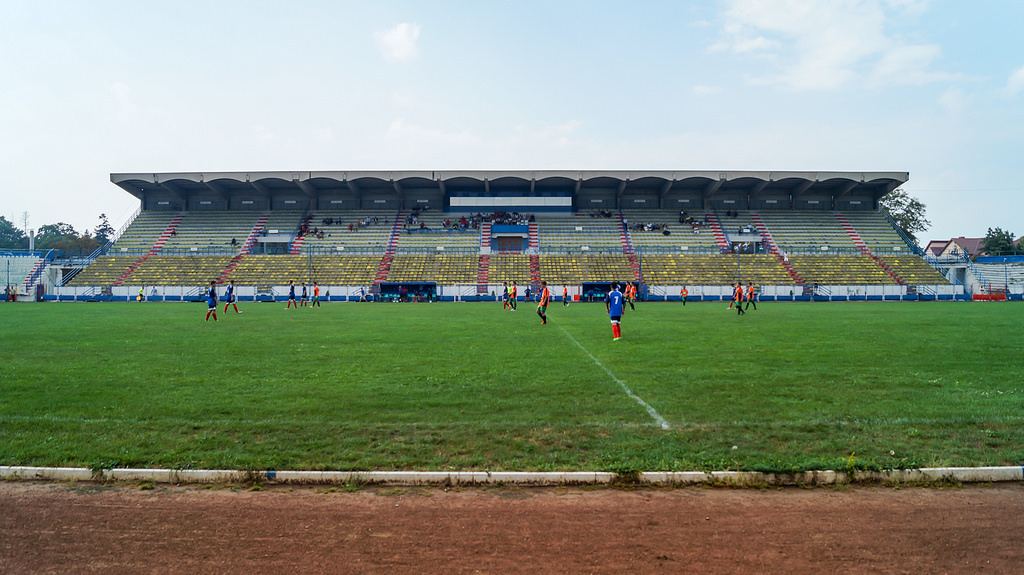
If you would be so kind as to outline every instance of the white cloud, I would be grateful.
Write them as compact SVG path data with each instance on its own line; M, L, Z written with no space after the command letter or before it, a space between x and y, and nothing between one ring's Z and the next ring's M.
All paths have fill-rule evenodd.
M754 79L754 83L778 85L797 90L835 90L856 81L865 81L875 85L920 84L957 79L958 75L935 71L932 66L942 51L937 44L910 42L887 33L888 29L898 26L897 18L907 18L925 9L927 3L914 0L728 0L723 16L723 26L719 40L710 46L710 50L745 55L757 55L770 64L768 73Z
M376 43L384 58L393 62L406 62L415 59L418 54L418 42L421 29L419 25L414 23L401 22L389 29L375 34Z
M721 87L713 85L696 84L691 87L692 94L700 96L713 95L717 94L721 92Z
M938 100L941 107L950 115L957 115L964 110L967 104L967 99L964 93L960 89L952 88L944 91L940 96Z
M1015 95L1024 91L1024 66L1021 67L1012 72L1008 78L1006 88L1007 93L1011 95Z

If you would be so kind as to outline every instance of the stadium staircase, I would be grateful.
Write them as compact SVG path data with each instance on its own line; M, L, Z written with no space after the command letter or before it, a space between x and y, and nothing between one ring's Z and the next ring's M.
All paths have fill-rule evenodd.
M379 289L379 284L387 280L396 253L401 232L405 216L400 209L394 220L384 255L381 259L373 282L374 288Z
M256 221L238 254L233 257L228 264L220 274L216 280L218 284L223 284L240 264L245 257L251 253L260 233L265 229L268 217L265 213Z
M539 243L538 224L535 222L530 222L528 227L529 233L528 246L531 251L538 251L540 246Z
M478 256L477 277L477 291L478 295L485 295L488 291L488 287L490 271L490 249L492 240L491 233L492 224L489 222L484 222L480 224L480 255Z
M836 212L834 215L844 230L857 248L863 255L867 256L873 261L898 285L907 285L907 283L890 265L872 252L869 247L854 227L842 213Z
M763 243L768 247L769 252L786 271L790 277L797 285L801 285L805 283L804 279L796 270L784 255L780 251L771 233L758 212L751 213L751 221L757 229L761 236Z
M640 281L640 265L632 241L628 226L620 210L617 214L620 230L620 241L622 246L623 254L627 257L633 272L633 280Z
M45 256L36 260L28 273L23 280L23 285L25 292L31 294L42 275L45 269L53 259L53 250L49 250Z
M302 250L303 245L305 241L305 235L297 235L292 242L289 248L289 255L300 255Z
M722 254L728 252L730 248L728 240L724 232L719 219L716 213L708 213L706 216L707 220L710 224L714 238Z
M531 254L529 263L530 279L532 284L539 283L541 279L540 264L540 256L537 254Z
M129 276L133 273L147 260L151 257L159 254L162 250L164 246L173 235L183 218L183 214L179 214L174 216L146 254L138 258L127 267L111 285L122 286Z

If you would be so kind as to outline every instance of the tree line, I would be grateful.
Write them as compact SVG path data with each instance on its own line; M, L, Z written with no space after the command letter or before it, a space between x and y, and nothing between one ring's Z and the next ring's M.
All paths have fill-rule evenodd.
M35 244L35 249L40 250L58 249L70 254L81 253L89 253L108 242L115 232L105 213L99 216L99 223L92 230L86 229L81 232L77 231L72 225L62 222L40 226L36 231ZM4 217L0 215L0 249L29 249L29 239L24 230L20 229Z

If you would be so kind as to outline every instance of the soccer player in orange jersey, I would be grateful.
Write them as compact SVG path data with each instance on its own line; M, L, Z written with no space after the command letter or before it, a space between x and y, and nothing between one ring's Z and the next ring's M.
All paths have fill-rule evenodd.
M631 310L635 311L634 301L637 293L635 285L631 282L627 282L624 295L626 302L630 305Z
M313 299L310 308L315 307L321 307L320 298L320 287L318 282L314 281L313 286Z
M562 293L563 301L563 307L565 307L569 305L569 295L567 286L563 286L563 295Z
M753 305L755 312L757 309L756 303L757 295L756 288L752 282L748 282L746 293L746 309Z
M509 305L511 311L517 311L517 297L518 291L517 282L513 281L510 289L509 298Z
M688 294L688 290L685 286L681 288L680 293L681 298L684 308L687 302Z
M546 281L541 281L541 290L540 297L537 308L537 314L541 319L542 325L546 325L547 323L546 311L550 300L551 295Z
M734 303L738 315L743 315L745 312L743 308L743 303L744 291L741 283L737 282L734 289L733 300L730 305L731 307Z

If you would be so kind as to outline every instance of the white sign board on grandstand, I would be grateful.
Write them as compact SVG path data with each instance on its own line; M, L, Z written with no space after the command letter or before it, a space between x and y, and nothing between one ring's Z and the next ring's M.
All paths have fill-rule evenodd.
M489 197L466 197L457 196L449 198L451 207L572 207L572 198L568 196L546 197L511 196Z

